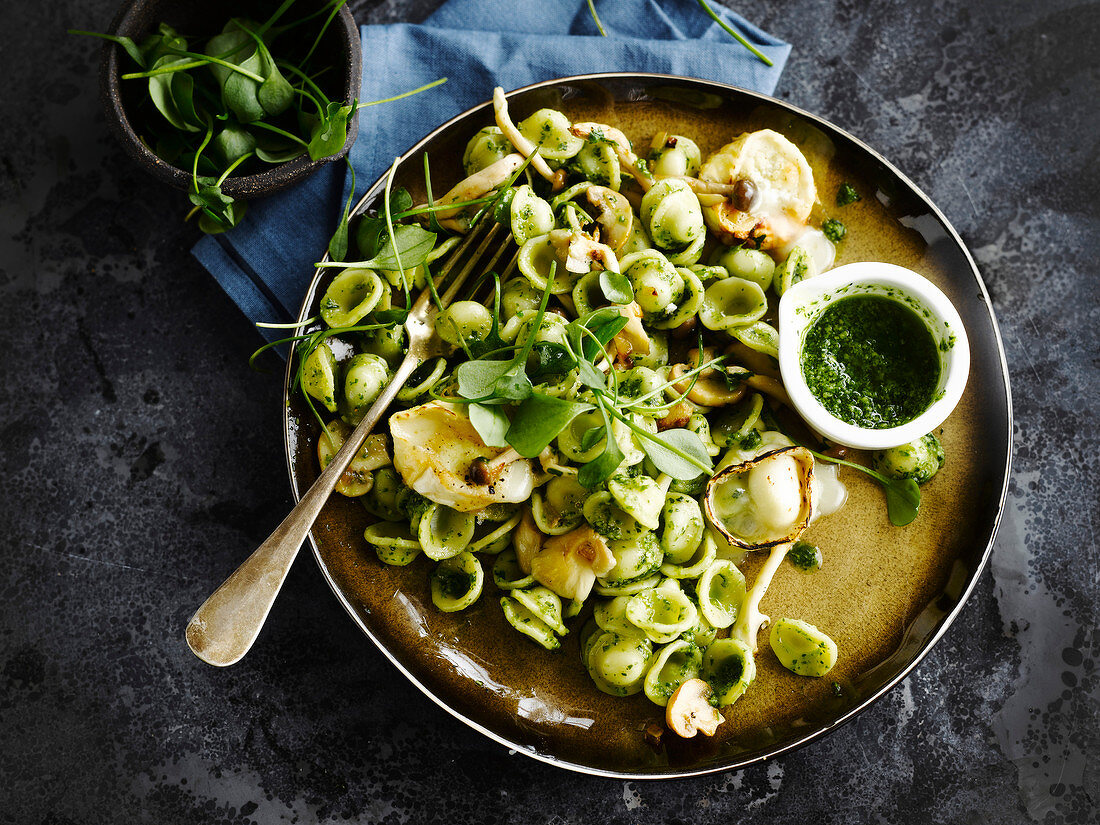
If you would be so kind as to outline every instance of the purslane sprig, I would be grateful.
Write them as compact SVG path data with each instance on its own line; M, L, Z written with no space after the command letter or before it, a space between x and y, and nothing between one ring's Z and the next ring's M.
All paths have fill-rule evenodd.
M375 101L346 103L329 99L318 80L331 68L315 56L317 47L346 0L330 0L315 12L285 25L276 25L296 0L284 0L264 22L232 17L219 32L205 40L204 50L190 48L189 40L165 22L139 44L129 37L77 30L69 33L99 38L119 45L139 70L120 74L124 82L146 81L148 93L131 116L144 143L165 162L191 170L192 184L187 193L194 207L187 216L199 215L199 228L208 233L223 232L241 223L247 206L221 191L230 175L251 174L307 154L314 161L339 154L346 142L350 122L358 110L423 92L446 81L444 77L410 91ZM322 15L325 19L306 35L312 44L302 57L293 60L293 46L275 42L289 31L306 26Z
M733 38L769 67L774 65L771 60L754 46L739 32L734 29L721 19L706 0L697 0L698 4L703 10L710 17ZM587 0L589 13L600 35L604 37L608 36L601 20L596 10L594 0Z

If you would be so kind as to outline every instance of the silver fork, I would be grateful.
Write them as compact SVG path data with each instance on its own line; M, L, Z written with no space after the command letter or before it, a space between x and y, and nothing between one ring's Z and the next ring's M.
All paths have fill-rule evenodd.
M201 660L218 667L235 664L248 652L258 635L307 535L345 470L419 363L444 353L446 347L434 332L434 320L438 311L429 289L425 289L416 301L404 325L408 335L408 353L390 381L322 473L277 528L198 609L188 623L185 634L188 645ZM498 237L502 227L485 214L448 258L435 279L437 291L447 285L440 297L440 307L448 307ZM495 267L509 245L510 236L499 243L495 253L482 268L486 271ZM456 275L451 273L463 261Z

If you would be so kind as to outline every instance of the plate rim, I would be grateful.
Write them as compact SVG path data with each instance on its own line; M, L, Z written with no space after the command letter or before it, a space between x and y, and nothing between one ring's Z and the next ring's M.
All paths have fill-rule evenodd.
M841 135L880 162L909 188L940 222L965 259L979 291L981 301L991 325L1005 391L1005 434L1007 444L1001 488L997 498L996 512L981 557L957 601L915 657L892 678L833 721L766 753L690 769L626 771L595 767L563 759L510 739L460 712L422 683L378 640L336 582L321 557L319 544L311 529L308 535L313 557L326 583L354 622L382 654L427 698L458 720L509 750L552 766L591 776L630 780L680 779L742 769L798 750L839 729L872 706L913 672L944 636L968 602L989 561L1005 510L1014 450L1012 392L1005 348L989 292L969 248L946 216L918 185L873 147L851 133L820 116L769 95L727 83L685 76L642 72L603 72L559 77L530 84L505 92L508 98L546 87L610 79L631 80L671 80L739 94L780 108ZM284 376L282 417L285 455L292 496L296 504L301 498L295 467L289 403L293 358L288 358ZM493 105L490 98L452 117L423 136L395 159L394 164L401 164L458 121ZM350 214L358 214L384 188L389 172L388 168L355 204ZM324 270L317 270L306 290L296 321L305 320ZM329 258L327 249L321 260Z

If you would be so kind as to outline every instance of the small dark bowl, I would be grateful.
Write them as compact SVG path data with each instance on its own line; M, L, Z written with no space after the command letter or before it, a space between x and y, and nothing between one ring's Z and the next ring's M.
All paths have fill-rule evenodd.
M265 19L271 13L273 4L262 0L239 0L229 3L212 0L128 0L119 10L109 30L112 34L131 37L138 43L165 21L186 36L214 36L231 16ZM106 42L100 66L100 92L110 128L131 158L160 181L181 190L186 190L191 184L191 171L175 167L161 159L142 142L126 111L134 109L138 91L145 87L137 81L121 82L120 75L130 70L130 60L119 46ZM346 3L330 25L319 47L320 52L332 55L334 72L325 91L330 98L349 104L359 95L362 57L359 30ZM358 130L358 114L350 120L346 142L337 155L315 161L305 155L260 173L229 177L222 185L222 191L231 197L243 199L262 197L285 189L304 179L326 164L343 157L354 143ZM319 0L301 0L288 14L318 8Z

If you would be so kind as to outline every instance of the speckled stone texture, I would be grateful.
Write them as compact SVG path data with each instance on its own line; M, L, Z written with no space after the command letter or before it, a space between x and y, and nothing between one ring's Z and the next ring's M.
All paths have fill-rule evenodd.
M5 323L0 328L0 547L0 823L525 823L1093 823L1100 798L1100 553L1097 548L1100 363L1098 108L1100 5L1063 0L936 2L778 0L740 10L796 45L777 94L844 127L880 150L930 194L969 243L990 289L1002 328L1014 388L1016 457L1007 510L991 563L957 622L911 677L853 723L809 748L757 768L694 780L638 784L580 777L508 753L442 712L410 686L350 622L307 557L295 569L254 652L232 670L209 669L190 654L181 638L185 620L208 593L272 528L291 505L280 443L280 377L246 368L257 335L188 252L197 231L181 222L180 196L141 175L109 137L96 97L97 43L65 36L65 27L103 28L113 15L114 0L9 1L0 33L0 289ZM361 22L421 20L437 3L353 2Z

